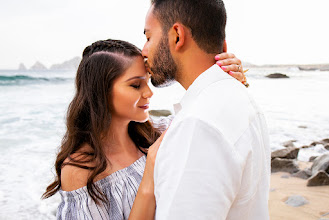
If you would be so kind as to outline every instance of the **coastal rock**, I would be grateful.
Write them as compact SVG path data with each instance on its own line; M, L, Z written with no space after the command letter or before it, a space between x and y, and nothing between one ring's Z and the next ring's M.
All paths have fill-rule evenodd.
M296 159L298 155L299 149L294 147L287 147L289 148L277 150L271 153L271 157L272 159L277 158L295 159Z
M317 141L315 141L311 143L310 146L316 146L317 145L322 144L324 143Z
M309 162L313 162L318 156L312 156L309 158Z
M163 116L166 117L171 115L172 113L168 110L150 110L149 113L151 115L157 117Z
M323 147L327 150L329 150L329 144L327 144Z
M303 149L312 147L313 146L305 145L301 147L299 147Z
M78 67L81 60L81 58L79 57L75 57L69 60L59 64L55 64L50 67L51 70L77 70Z
M38 61L29 69L32 70L37 70L38 71L47 70L47 69L43 64Z
M299 170L296 160L290 159L289 159L276 158L271 161L271 171L274 172L287 172L291 174L294 173L298 172Z
M287 141L281 144L283 145L283 146L287 148L290 147L295 147L294 142L296 142L296 140L289 140L291 141Z
M294 196L290 196L285 202L285 204L286 204L293 207L297 207L302 206L309 203L308 200L303 197L299 195L292 195Z
M26 71L27 70L26 66L22 63L20 63L18 69L20 71Z
M307 186L318 186L329 185L329 175L324 171L319 171L318 173L309 178L308 183L307 181Z
M292 177L295 177L303 179L309 179L307 178L311 177L311 171L308 169L304 169L306 170L301 170L296 173L292 174Z
M289 78L286 74L276 73L272 73L274 74L270 74L265 77L269 78Z
M312 174L312 176L319 172L319 171L323 171L327 173L329 173L329 154L324 154L315 159L313 163L311 168Z
M307 127L308 126L301 125L297 127L299 128L306 129Z
M320 142L325 143L329 143L329 139L324 139Z

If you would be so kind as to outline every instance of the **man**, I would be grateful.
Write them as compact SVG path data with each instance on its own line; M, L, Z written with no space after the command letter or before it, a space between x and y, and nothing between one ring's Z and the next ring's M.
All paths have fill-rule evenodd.
M175 107L176 115L167 132L159 149L154 170L154 178L156 202L156 219L160 220L165 219L171 220L186 219L268 219L268 199L270 168L270 152L266 127L263 115L257 107L242 85L222 71L219 66L215 65L214 55L226 51L225 33L226 13L222 0L153 0L146 18L145 27L145 33L147 40L142 52L147 61L152 77L152 83L156 86L166 85L174 80L178 81L187 91L180 103Z

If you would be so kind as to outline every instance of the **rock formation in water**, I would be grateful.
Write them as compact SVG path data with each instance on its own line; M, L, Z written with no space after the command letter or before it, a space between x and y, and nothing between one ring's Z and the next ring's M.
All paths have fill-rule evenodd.
M27 70L26 66L22 63L20 63L18 69L18 70L22 71L26 71Z
M50 70L77 70L78 67L81 60L81 58L79 57L75 57L69 60L59 64L55 64L50 67Z
M47 70L47 67L46 67L41 63L38 61L29 69L32 70L37 70L38 71Z

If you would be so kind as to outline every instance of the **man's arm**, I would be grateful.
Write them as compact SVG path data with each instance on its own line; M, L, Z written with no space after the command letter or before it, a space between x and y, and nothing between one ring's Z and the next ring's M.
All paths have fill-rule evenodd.
M240 185L242 173L242 160L231 144L227 142L221 133L212 126L199 119L193 118L186 118L176 126L169 129L165 138L159 150L155 167L155 192L157 205L156 216L156 220L169 219L225 219L228 212L238 192Z

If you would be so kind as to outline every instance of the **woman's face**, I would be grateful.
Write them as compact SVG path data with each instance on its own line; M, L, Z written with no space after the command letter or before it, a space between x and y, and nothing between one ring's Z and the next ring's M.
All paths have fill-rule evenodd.
M144 64L143 58L140 56L134 58L130 67L118 78L114 82L112 92L113 97L112 103L113 105L112 120L115 118L129 121L144 122L148 120L149 114L148 116L149 101L153 94L151 90L148 85L149 79L149 75L146 71Z

